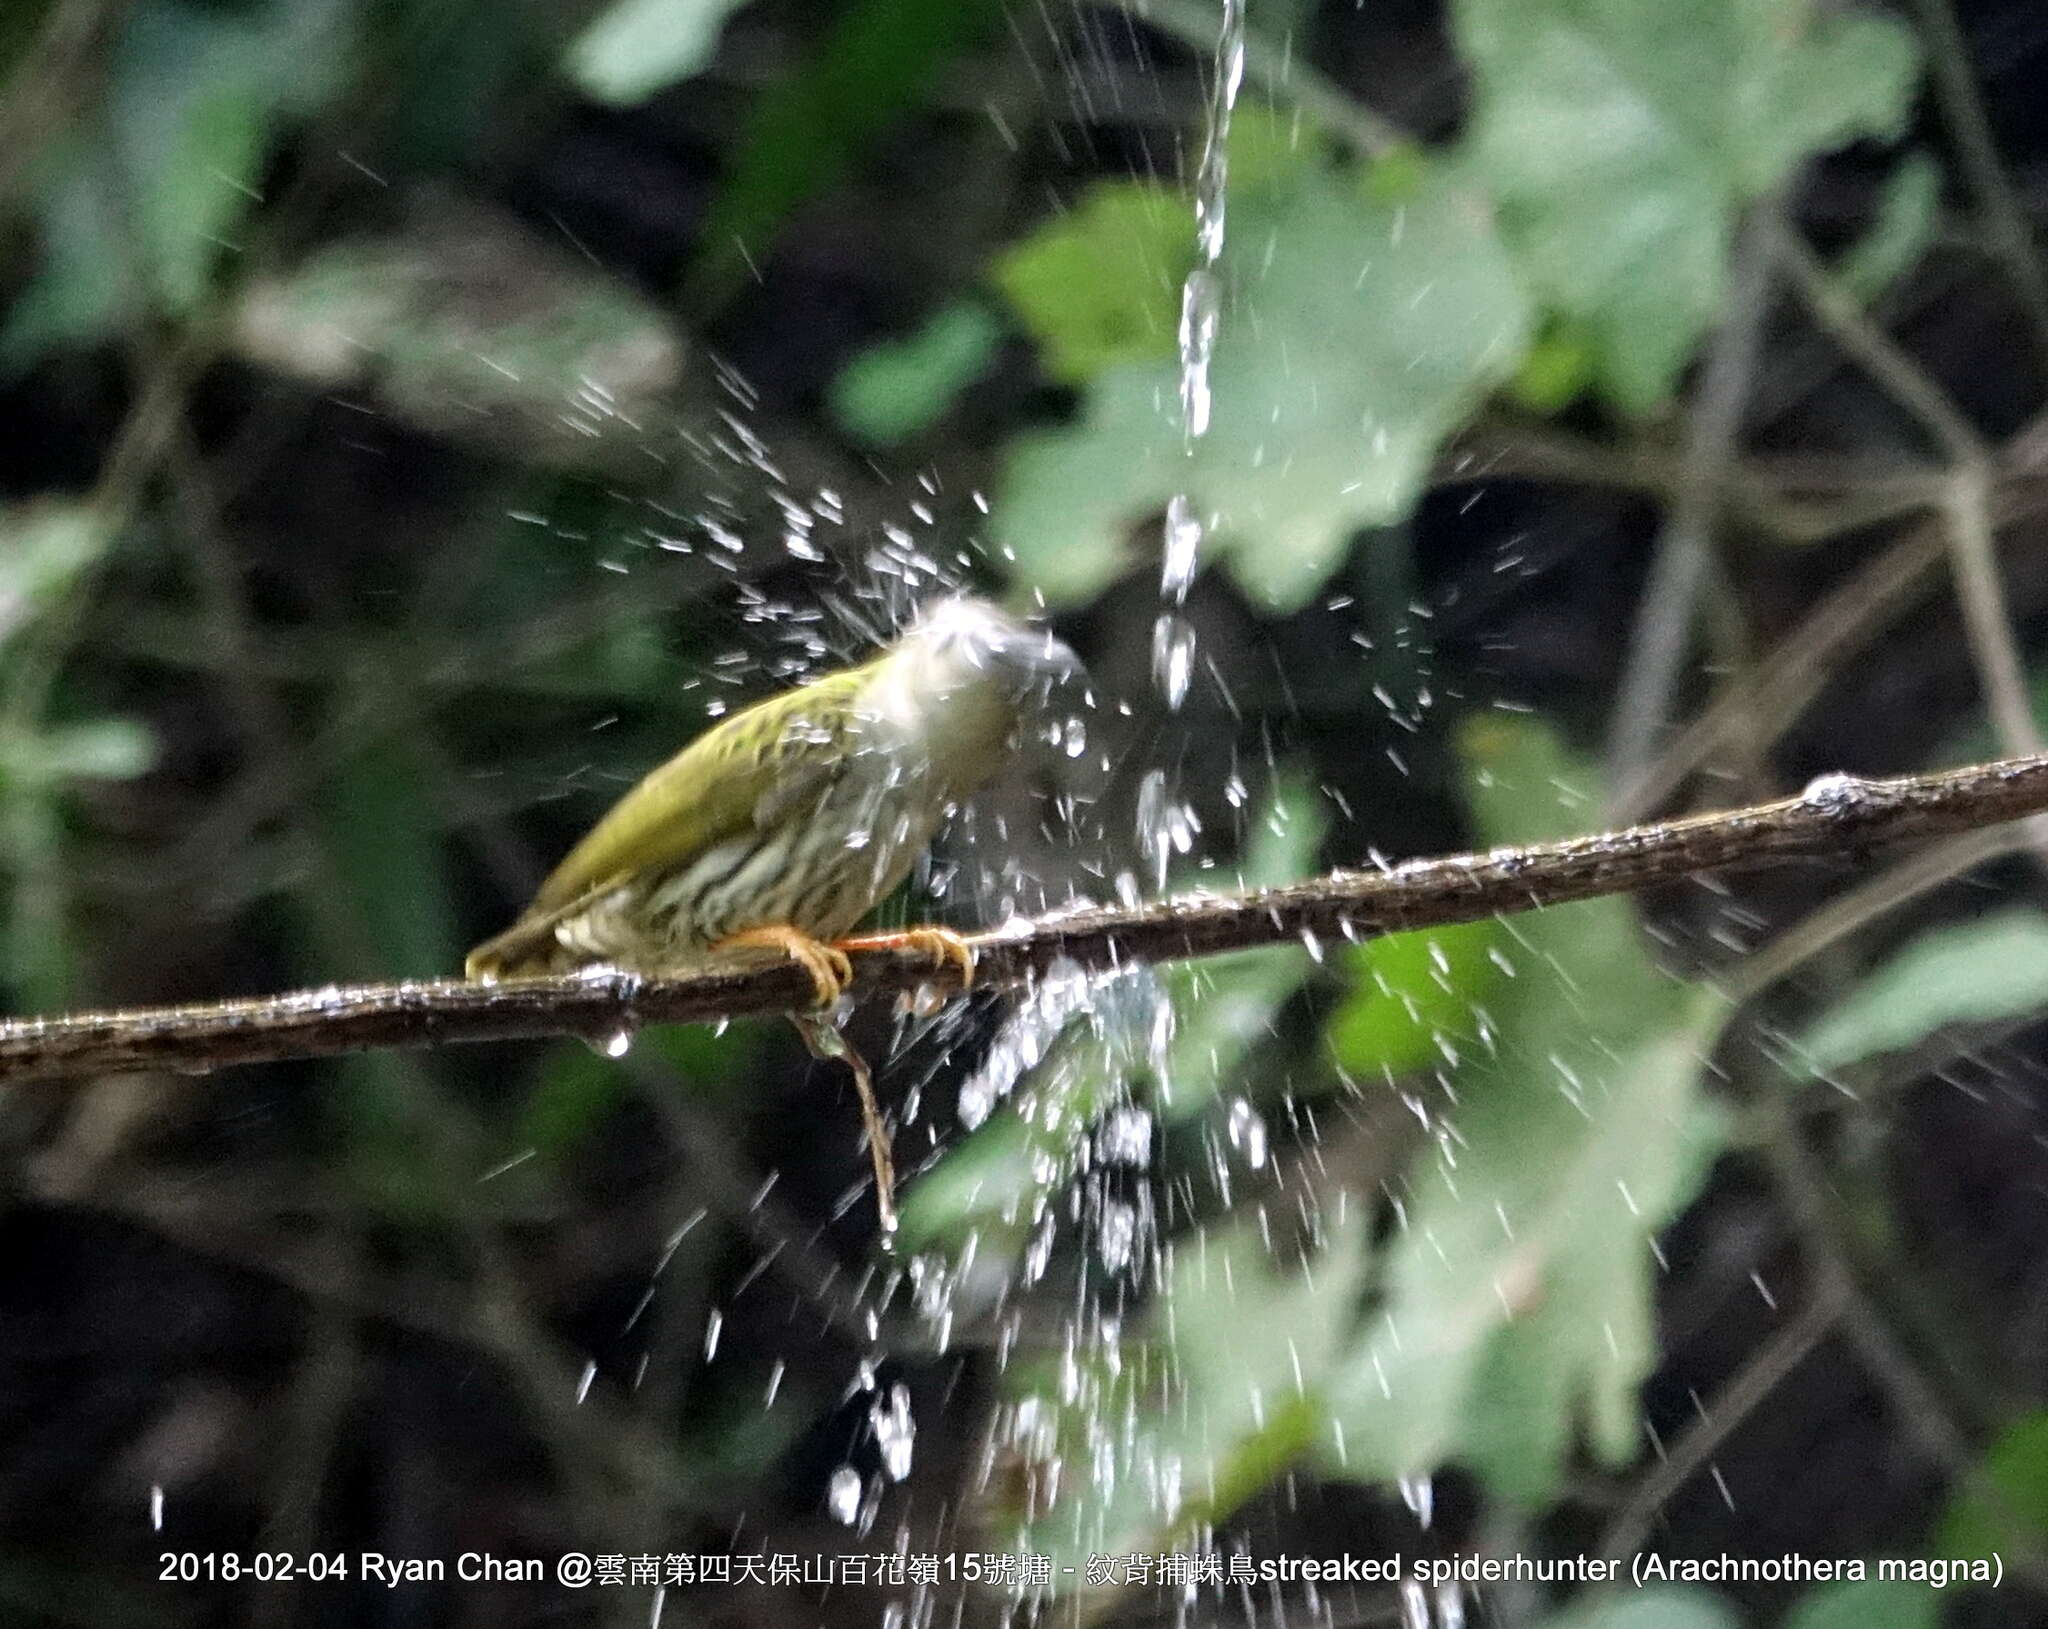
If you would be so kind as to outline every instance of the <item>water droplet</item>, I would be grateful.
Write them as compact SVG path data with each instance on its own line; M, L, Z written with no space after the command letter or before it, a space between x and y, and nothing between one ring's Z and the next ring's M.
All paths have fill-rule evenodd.
M1180 394L1186 437L1191 441L1201 438L1208 431L1211 415L1210 366L1220 325L1222 293L1220 281L1210 269L1199 267L1190 272L1183 287L1178 339L1181 363Z
M1098 1223L1097 1241L1099 1254L1105 1268L1112 1272L1122 1272L1132 1262L1138 1231L1138 1216L1134 1206L1120 1201L1106 1201L1101 1207Z
M1097 1142L1098 1156L1103 1162L1142 1166L1147 1162L1151 1147L1152 1115L1142 1107L1127 1105L1116 1109L1105 1120Z
M153 1484L150 1489L148 1505L149 1517L152 1530L160 1532L163 1527L165 1503L164 1488L159 1484Z
M1204 536L1203 523L1187 494L1176 494L1169 501L1165 517L1162 556L1162 594L1177 607L1184 604L1199 563L1199 549Z
M625 1057L630 1050L634 1039L634 1033L631 1029L622 1027L598 1040L588 1042L590 1050L603 1057L615 1060Z
M830 1514L843 1525L851 1526L858 1517L862 1491L862 1477L851 1465L842 1465L835 1470L830 1480L827 1503Z
M1397 1488L1404 1505L1415 1517L1419 1527L1426 1530L1432 1525L1434 1491L1433 1478L1427 1475L1398 1478Z
M1268 1132L1264 1120L1247 1100L1240 1098L1233 1102L1229 1111L1227 1127L1230 1145L1241 1154L1248 1168L1255 1170L1263 1169L1268 1156Z
M902 1482L910 1473L916 1426L911 1416L908 1388L904 1383L898 1382L891 1386L886 1403L878 1400L870 1409L870 1423L882 1454L884 1469L892 1481Z
M1172 612L1161 613L1155 623L1153 642L1153 677L1169 709L1177 711L1183 703L1190 685L1196 641L1195 629L1184 617Z
M722 1331L723 1318L722 1313L714 1309L708 1314L704 1341L704 1355L707 1362L715 1357Z
M1432 1616L1429 1598L1420 1582L1411 1579L1402 1581L1399 1591L1402 1629L1432 1629Z
M1154 886L1163 889L1171 856L1188 853L1201 826L1190 807L1168 794L1165 770L1156 768L1148 772L1141 783L1137 799L1136 839L1153 875Z

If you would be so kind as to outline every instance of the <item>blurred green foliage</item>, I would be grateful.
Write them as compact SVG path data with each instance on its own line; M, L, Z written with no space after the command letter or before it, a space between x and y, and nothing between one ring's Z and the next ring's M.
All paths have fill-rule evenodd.
M1249 110L1249 162L1232 161L1219 340L1211 372L1216 417L1207 437L1188 443L1168 355L1190 249L1166 230L1187 208L1156 183L1100 182L1070 215L1010 251L994 272L1058 376L1086 387L1075 426L1019 440L994 522L1023 579L1058 603L1086 600L1122 571L1127 529L1178 492L1191 496L1213 533L1210 551L1255 601L1284 612L1308 603L1338 571L1358 530L1405 519L1422 493L1438 450L1505 383L1524 407L1560 412L1590 385L1628 414L1660 413L1722 303L1734 217L1813 155L1862 136L1896 136L1914 91L1915 51L1903 28L1868 13L1829 17L1806 0L1733 8L1714 0L1663 7L1471 0L1453 13L1478 84L1472 124L1454 149L1427 157L1406 148L1354 172L1297 136L1276 144L1271 120ZM1847 264L1857 288L1877 289L1923 246L1931 194L1922 166L1903 166L1886 212Z
M1210 521L1210 555L1257 604L1285 613L1307 604L1347 556L1353 530L1403 519L1420 491L1438 446L1520 362L1530 310L1479 202L1441 165L1412 174L1407 195L1389 201L1359 176L1334 175L1305 164L1232 200L1233 229L1219 266L1225 313L1207 380L1215 408L1206 434L1190 442L1180 410L1177 364L1122 364L1097 376L1076 425L1026 438L1014 453L994 518L996 539L1014 554L1018 573L1057 604L1086 600L1127 569L1123 538L1133 522L1183 492Z
M892 336L867 323L815 393L824 428L760 430L717 345L805 213L903 156L948 97L1001 126L998 88L981 84L1007 15L993 0L845 0L777 33L774 73L709 85L735 0L631 0L554 12L323 0L142 0L113 12L90 113L22 150L0 362L13 386L93 357L130 367L148 404L179 348L302 393L289 413L264 394L206 482L206 418L178 404L86 487L68 480L0 505L0 860L7 876L7 983L18 1007L61 1008L131 974L136 951L82 908L108 844L82 809L176 753L164 873L199 879L212 918L282 940L293 977L426 977L448 971L501 894L675 740L751 692L845 654L791 613L777 569L835 571L901 507L836 519L848 468L899 481L988 382L1017 371L1003 415L945 447L959 486L995 497L942 523L987 530L990 576L1119 638L1119 585L1155 565L1158 512L1185 494L1233 627L1272 628L1324 601L1381 630L1409 613L1415 562L1393 557L1448 445L1509 407L1559 424L1615 426L1666 452L1686 375L1724 307L1735 222L1845 143L1898 139L1917 90L1916 45L1889 15L1806 0L1457 0L1448 23L1470 104L1455 133L1429 142L1362 138L1322 81L1267 73L1233 118L1206 434L1185 423L1177 343L1196 240L1187 180L1079 164L1053 204L986 179L996 204ZM1009 1073L984 1065L970 1113L904 1189L902 1247L936 1282L957 1274L967 1321L1094 1247L1118 1163L1187 1198L1115 1337L1017 1361L993 1384L1016 1451L1053 1491L995 1513L1060 1560L1193 1543L1298 1470L1381 1489L1457 1468L1502 1523L1529 1523L1589 1477L1641 1460L1658 1237L1733 1140L1707 1080L1732 1014L1722 997L1659 964L1634 903L1617 898L1501 921L1049 983L999 1031ZM435 1063L375 1053L324 1076L321 1145L368 1216L457 1233L491 1204L558 1216L644 1088L620 1062L567 1043L537 1050L473 1124L443 1103ZM2048 1006L2048 923L2016 909L1915 933L1796 1022L1769 1091L1878 1070L1938 1037L2016 1022ZM503 204L506 128L580 96L719 139L688 247L627 273L549 212ZM1535 842L1597 825L1600 786L1557 715L1489 714L1469 673L1429 748L1455 767L1468 834L1486 845ZM318 410L404 431L388 531L237 511L248 447ZM1325 863L1332 807L1312 767L1268 773L1221 869L1185 868L1174 887L1282 885ZM766 1483L805 1429L736 1364L669 1443L701 1482ZM1890 158L1875 212L1833 260L1844 285L1874 302L1937 240L1942 171L1918 149ZM2042 1416L2009 1423L1935 1532L1941 1554L1997 1546L2044 1521ZM679 1091L742 1124L784 1083L759 1028L649 1030L636 1044ZM1711 1591L1672 1590L1571 1602L1549 1629L1723 1629L1736 1610ZM1811 1592L1788 1623L1929 1622L1926 1596L1866 1587ZM1277 1173L1283 1145L1392 1104L1351 1171ZM297 166L340 150L370 195L280 218ZM48 8L0 10L0 68L30 62ZM800 301L770 313L795 350L827 342ZM737 1228L676 1275L709 1297ZM1346 657L1368 679L1416 652ZM309 473L317 499L373 481Z
M1828 1075L1879 1054L1911 1048L1947 1026L1985 1024L2024 1017L2048 1003L2048 920L2030 909L1997 913L1970 924L1933 930L1898 950L1814 1019L1797 1043L1796 1059L1816 1075Z
M1560 907L1477 935L1410 934L1357 954L1354 991L1332 1023L1333 1062L1350 1058L1375 1072L1346 1091L1364 1095L1417 1089L1395 1078L1434 1073L1445 1106L1400 1183L1403 1226L1380 1252L1367 1252L1364 1213L1332 1196L1298 1273L1274 1267L1267 1219L1222 1221L1170 1247L1173 1263L1145 1325L1158 1350L1149 1373L1173 1375L1173 1386L1150 1396L1122 1372L1014 1376L1011 1406L1038 1426L1040 1457L1099 1471L1061 1483L1072 1491L1024 1538L1067 1551L1171 1550L1191 1527L1216 1523L1290 1464L1309 1458L1327 1474L1381 1483L1426 1477L1446 1462L1474 1470L1502 1499L1533 1509L1556 1497L1577 1430L1608 1463L1625 1464L1639 1452L1638 1387L1654 1366L1652 1237L1694 1191L1721 1142L1720 1119L1700 1085L1727 1007L1712 993L1690 991L1649 959L1626 899ZM1592 782L1540 724L1503 717L1475 722L1464 738L1468 801L1478 835L1494 844L1537 841L1571 832L1595 805ZM1317 1089L1296 1080L1292 1097L1312 1100ZM1373 1314L1360 1317L1360 1295L1371 1286Z
M1917 73L1915 46L1903 26L1868 11L1841 13L1806 0L1731 5L1719 0L1679 0L1648 7L1624 0L1459 0L1453 9L1461 47L1475 74L1476 96L1466 155L1493 204L1522 273L1545 303L1579 320L1594 343L1595 380L1615 406L1640 415L1663 407L1697 344L1722 310L1731 230L1738 208L1777 189L1808 157L1862 136L1896 137L1910 105Z
M565 65L577 84L595 99L605 103L634 104L678 81L691 77L710 62L725 22L744 0L616 0L578 36L569 49Z
M764 90L739 133L735 159L712 204L683 292L693 310L712 311L725 301L769 248L773 235L797 207L838 181L862 153L911 108L941 68L998 21L1002 8L992 0L843 0L810 63Z

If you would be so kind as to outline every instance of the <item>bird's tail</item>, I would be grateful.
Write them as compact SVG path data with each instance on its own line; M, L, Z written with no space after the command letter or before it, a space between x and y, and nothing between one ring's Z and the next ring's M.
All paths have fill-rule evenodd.
M464 975L473 981L490 982L509 977L545 975L562 969L562 948L555 937L556 915L552 913L542 917L521 919L506 930L474 947L465 958Z

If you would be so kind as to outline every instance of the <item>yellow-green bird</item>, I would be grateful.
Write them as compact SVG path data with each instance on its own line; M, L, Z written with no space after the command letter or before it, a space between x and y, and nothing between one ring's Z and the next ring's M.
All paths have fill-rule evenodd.
M648 973L678 972L730 951L771 950L801 962L816 983L821 1006L835 1001L851 974L844 949L908 944L973 971L966 945L956 934L929 928L850 941L843 937L907 875L951 805L987 781L1008 759L1030 701L1077 666L1066 646L983 600L955 595L928 606L906 633L863 666L837 672L751 706L711 729L629 791L558 866L514 925L470 952L465 971L476 979L559 972L602 963Z

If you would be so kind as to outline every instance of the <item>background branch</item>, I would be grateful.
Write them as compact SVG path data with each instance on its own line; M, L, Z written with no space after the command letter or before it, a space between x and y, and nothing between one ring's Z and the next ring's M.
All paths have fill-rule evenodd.
M2048 809L2048 758L2035 756L1891 781L1823 776L1797 798L1535 846L1412 861L1370 872L1338 871L1305 884L1232 896L1188 896L1133 909L1083 909L1004 926L972 937L982 987L1019 985L1063 966L1086 971L1338 936L1350 939L1459 922L1646 887L1697 873L1808 858L1840 858L1883 844L1974 829ZM311 989L254 999L21 1020L0 1025L0 1082L158 1067L201 1073L224 1065L331 1055L365 1049L566 1035L605 1040L650 1024L799 1011L813 988L801 968L786 963L652 979L613 970L590 977L513 980L487 986L451 980ZM904 952L856 954L856 990L864 993L957 987L957 975Z

